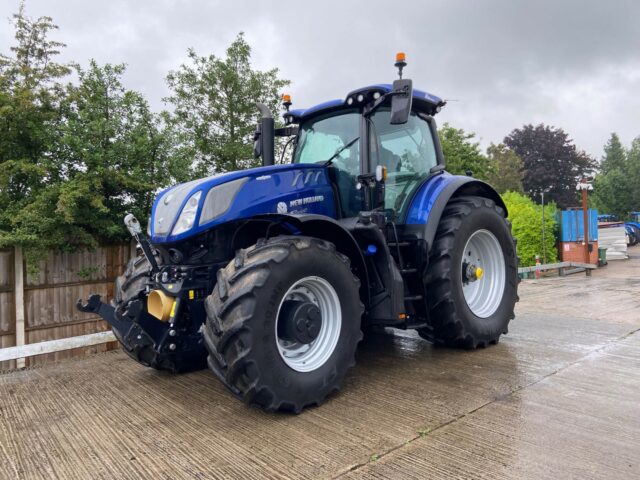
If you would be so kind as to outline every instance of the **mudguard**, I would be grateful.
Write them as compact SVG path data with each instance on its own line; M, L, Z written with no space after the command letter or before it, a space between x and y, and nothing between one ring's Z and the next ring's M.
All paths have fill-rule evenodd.
M279 223L292 234L309 236L325 240L334 244L339 252L345 255L350 259L352 269L361 281L360 293L362 301L367 305L369 304L369 279L366 264L362 250L353 236L347 228L338 221L328 216L315 214L263 214L252 217L249 222L253 219L260 221L266 219Z
M508 216L507 208L504 202L496 190L485 182L466 176L457 176L444 172L430 177L418 188L413 197L404 220L404 233L426 240L429 249L433 243L442 214L446 206L452 198L465 195L479 196L489 198L505 211L505 216Z

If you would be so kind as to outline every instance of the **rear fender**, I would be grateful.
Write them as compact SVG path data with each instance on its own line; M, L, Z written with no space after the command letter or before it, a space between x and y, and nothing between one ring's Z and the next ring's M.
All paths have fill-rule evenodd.
M454 198L462 196L477 196L492 199L504 212L504 217L508 215L507 208L504 202L496 190L485 182L466 176L456 176L444 173L429 178L416 192L412 200L405 219L405 233L426 240L429 249L433 243L439 223L446 205Z

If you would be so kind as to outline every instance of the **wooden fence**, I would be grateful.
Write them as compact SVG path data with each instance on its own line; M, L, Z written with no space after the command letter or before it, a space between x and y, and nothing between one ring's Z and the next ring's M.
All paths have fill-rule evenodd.
M36 275L27 275L27 269L20 249L0 249L0 348L66 338L109 330L108 324L95 315L80 312L74 307L78 298L86 299L91 293L99 293L109 300L113 297L114 281L122 272L132 253L132 246L128 244L103 246L95 250L70 253L50 252L47 259L41 262ZM36 356L22 360L0 361L0 370L4 370L36 365L50 361L112 349L118 345L114 342L79 348Z

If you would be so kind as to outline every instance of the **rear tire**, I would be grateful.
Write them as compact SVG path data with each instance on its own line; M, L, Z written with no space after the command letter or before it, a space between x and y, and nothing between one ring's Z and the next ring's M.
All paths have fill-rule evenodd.
M152 339L145 332L143 326L137 323L131 322L127 332L122 332L112 329L123 349L129 356L142 365L163 371L168 371L174 373L183 373L203 369L207 366L207 353L201 338L195 342L187 340L191 337L185 337L184 343L175 342L182 347L172 351L158 351ZM151 266L145 256L139 256L130 260L124 273L115 280L115 298L112 303L115 308L115 315L119 318L125 318L124 314L129 303L134 300L140 299L146 303L146 289L150 278ZM145 308L138 320L146 326L162 331L170 329L168 325L159 321L147 314ZM160 257L156 255L156 260L160 263Z
M504 211L490 199L472 196L466 196L453 199L444 210L431 251L425 282L429 327L418 330L420 335L438 345L470 349L482 347L498 342L500 335L507 332L510 320L514 318L514 307L517 300L517 289L518 281L516 248ZM480 277L474 280L476 267L481 267Z
M348 258L336 251L334 244L314 238L281 236L265 241L239 252L226 268L219 270L216 287L206 301L207 320L203 331L211 369L233 394L247 403L259 406L269 411L283 410L298 413L307 406L321 404L329 394L339 389L346 371L355 364L354 354L362 335L360 328L363 306L359 298L359 281L351 271ZM286 316L285 302L305 302L317 304L316 318L320 318L312 340L283 340L281 330L286 318L300 319Z

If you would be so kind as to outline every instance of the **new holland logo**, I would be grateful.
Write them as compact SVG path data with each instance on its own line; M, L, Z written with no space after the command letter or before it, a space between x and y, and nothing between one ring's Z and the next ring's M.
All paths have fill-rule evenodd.
M286 203L284 202L279 202L277 205L277 213L286 213L288 212L288 208Z

